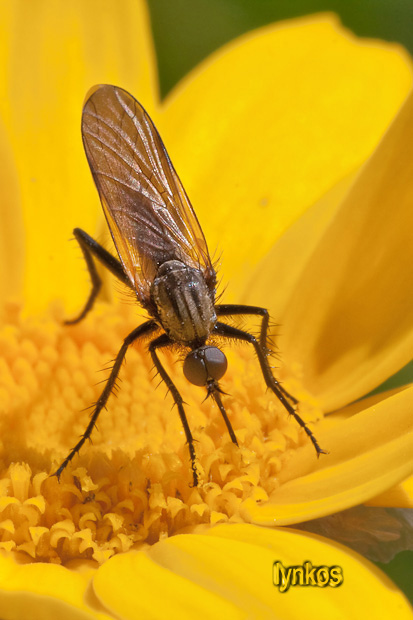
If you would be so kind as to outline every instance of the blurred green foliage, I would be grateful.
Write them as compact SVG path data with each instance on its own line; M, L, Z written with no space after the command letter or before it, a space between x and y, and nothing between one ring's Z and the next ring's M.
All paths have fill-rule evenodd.
M400 43L413 54L413 0L148 0L158 60L161 91L163 97L175 85L177 81L213 51L240 34L269 23L298 16L329 11L338 14L343 24L359 36L372 37Z

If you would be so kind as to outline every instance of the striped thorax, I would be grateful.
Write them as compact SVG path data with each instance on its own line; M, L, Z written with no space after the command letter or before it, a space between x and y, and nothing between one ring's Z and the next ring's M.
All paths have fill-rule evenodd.
M208 337L215 325L217 320L212 292L208 289L202 273L197 269L188 266L177 260L172 260L164 263L160 266L152 286L151 293L157 309L159 319L163 327L172 340L189 345L203 343Z

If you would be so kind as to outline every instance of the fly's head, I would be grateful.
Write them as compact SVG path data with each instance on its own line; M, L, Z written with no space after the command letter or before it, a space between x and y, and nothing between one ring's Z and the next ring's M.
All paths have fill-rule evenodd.
M224 375L227 369L227 359L223 352L218 348L214 346L205 345L190 351L185 360L183 366L183 372L188 381L197 386L207 386L211 384L215 385Z

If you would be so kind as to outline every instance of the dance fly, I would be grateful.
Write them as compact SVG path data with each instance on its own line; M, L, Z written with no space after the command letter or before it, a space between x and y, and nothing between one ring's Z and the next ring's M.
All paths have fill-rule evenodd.
M227 361L223 352L213 344L218 338L244 341L253 346L267 387L275 394L286 410L306 432L318 455L323 452L312 432L296 411L297 400L284 389L274 376L268 362L268 338L269 312L264 308L254 306L216 304L216 274L200 224L154 124L142 106L126 90L110 85L100 85L91 90L84 106L82 118L82 137L87 158L119 258L115 258L83 230L75 228L73 232L81 248L91 277L92 287L88 300L79 315L68 323L78 323L92 309L101 285L95 262L99 261L136 294L137 301L151 317L125 337L101 395L96 403L85 432L55 473L58 478L91 434L101 411L105 406L112 391L129 346L140 338L150 339L148 350L155 367L174 399L184 430L189 450L194 486L199 482L193 437L187 420L182 397L162 364L158 354L159 350L178 345L187 351L182 370L188 381L198 386L204 386L219 408L233 443L239 445L221 398L222 391L219 384L227 369ZM236 315L256 315L261 320L259 337L228 324L222 318Z

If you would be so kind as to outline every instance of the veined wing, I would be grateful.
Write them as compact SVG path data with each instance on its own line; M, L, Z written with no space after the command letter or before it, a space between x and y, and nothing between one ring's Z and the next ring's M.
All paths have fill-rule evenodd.
M111 85L102 85L93 89L84 106L82 118L82 133L84 146L93 177L101 199L107 221L122 264L141 301L148 299L150 288L159 265L166 261L175 259L201 270L211 291L215 290L215 275L204 236L196 216L162 141L153 123L141 105L127 91Z

